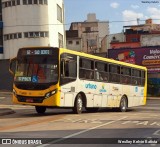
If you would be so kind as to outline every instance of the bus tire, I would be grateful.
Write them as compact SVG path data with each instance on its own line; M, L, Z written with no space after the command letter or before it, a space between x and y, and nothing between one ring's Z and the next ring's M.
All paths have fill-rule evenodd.
M88 107L85 108L87 112L96 112L100 109L98 108L86 108Z
M79 93L76 97L75 104L74 102L73 112L76 114L81 114L82 113L83 105L82 95L80 94Z
M39 114L44 114L46 110L46 107L42 106L35 106L36 112Z
M120 103L120 104L119 108L120 112L126 112L127 110L127 100L125 96L122 96Z

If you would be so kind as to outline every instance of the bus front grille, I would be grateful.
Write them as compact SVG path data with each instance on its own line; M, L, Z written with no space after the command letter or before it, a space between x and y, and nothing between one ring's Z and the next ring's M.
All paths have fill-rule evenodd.
M19 102L23 102L32 103L42 103L45 98L43 97L30 97L17 95L17 98Z

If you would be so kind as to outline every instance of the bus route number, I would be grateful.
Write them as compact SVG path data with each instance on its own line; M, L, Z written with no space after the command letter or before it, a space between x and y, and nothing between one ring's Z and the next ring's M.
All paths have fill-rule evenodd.
M45 55L43 54L48 55L49 54L49 50L41 50L41 54L42 54Z
M49 50L27 50L27 55L49 55L50 54Z

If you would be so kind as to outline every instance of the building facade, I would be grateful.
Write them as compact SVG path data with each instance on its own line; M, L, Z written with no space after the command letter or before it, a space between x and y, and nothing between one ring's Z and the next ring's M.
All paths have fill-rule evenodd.
M102 48L101 47L101 42L104 37L109 34L109 22L107 21L100 21L96 19L96 15L94 14L88 14L87 16L87 20L83 22L75 22L71 23L70 29L67 31L66 32L66 36L67 36L66 40L66 44L67 48L74 50L83 51L81 52L92 53L90 54L96 53L103 52ZM73 31L77 31L77 35L75 37L75 32ZM77 47L78 49L75 48Z
M160 46L160 31L159 34L155 34L141 35L140 42L141 42L141 46Z
M2 7L3 29L3 59L7 59L16 56L18 49L22 47L43 46L64 47L65 34L64 21L64 7L63 0L2 0Z
M103 38L101 43L102 45L102 50L106 52L109 51L107 50L115 47L111 45L115 43L115 44L118 43L116 44L124 42L126 39L124 33L117 33L115 34L111 34L107 35Z

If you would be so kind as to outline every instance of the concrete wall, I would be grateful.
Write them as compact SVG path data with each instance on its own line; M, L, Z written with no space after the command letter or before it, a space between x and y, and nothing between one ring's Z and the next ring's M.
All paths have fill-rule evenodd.
M9 69L9 60L0 60L0 91L12 91L13 80L13 76L10 74Z
M156 46L160 45L160 34L153 34L149 35L141 35L140 42L141 40L141 46Z

